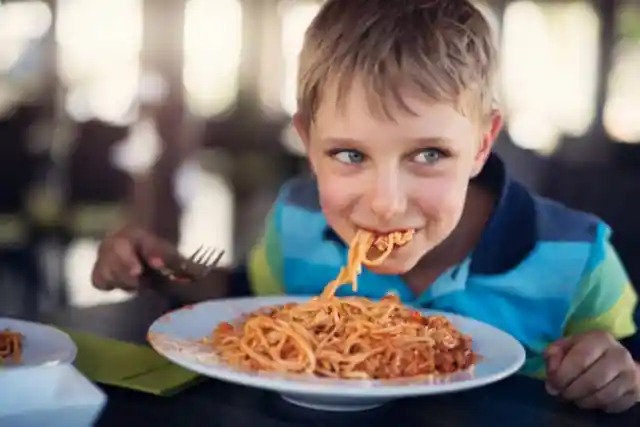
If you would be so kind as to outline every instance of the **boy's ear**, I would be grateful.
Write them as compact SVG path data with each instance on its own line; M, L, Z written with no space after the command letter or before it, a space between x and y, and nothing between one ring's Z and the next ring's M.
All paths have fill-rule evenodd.
M296 112L292 118L292 123L295 130L299 138L303 142L304 150L307 155L307 159L309 163L309 167L312 173L315 174L315 169L310 155L309 145L310 147L310 128L309 121L304 117L302 113Z
M305 150L308 154L309 149L310 135L310 131L308 122L303 116L301 112L296 112L292 118L292 122L295 129L301 141L303 142Z
M499 110L494 110L491 115L490 123L483 132L476 156L472 173L472 178L478 175L484 166L493 148L495 142L503 127L503 118Z

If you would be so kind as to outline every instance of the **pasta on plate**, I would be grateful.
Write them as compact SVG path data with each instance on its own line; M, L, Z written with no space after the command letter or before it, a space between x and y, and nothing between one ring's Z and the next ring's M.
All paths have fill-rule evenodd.
M444 316L427 316L401 303L398 297L389 295L377 301L361 297L336 297L335 292L341 286L349 282L357 292L357 278L363 265L373 266L381 264L394 248L408 243L412 239L414 230L377 237L366 231L359 231L351 242L346 266L341 269L337 278L326 286L321 295L303 303L292 303L281 306L267 307L241 317L230 323L220 323L203 343L210 344L217 355L223 362L235 368L252 372L271 372L309 375L328 378L374 380L410 378L447 374L472 368L478 357L473 351L471 337L463 334ZM378 255L374 260L367 257L372 251Z
M8 361L16 363L20 363L22 359L22 355L23 335L17 332L12 331L8 329L0 330L0 364Z

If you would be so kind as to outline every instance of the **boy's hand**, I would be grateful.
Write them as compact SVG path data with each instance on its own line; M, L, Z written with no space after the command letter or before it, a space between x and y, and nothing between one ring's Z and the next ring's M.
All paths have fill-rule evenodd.
M144 263L156 268L164 267L166 259L170 257L175 258L179 256L175 248L167 242L139 228L133 227L125 227L105 237L98 250L98 256L92 272L92 282L95 287L102 290L109 290L117 288L132 292L139 290L144 269Z
M574 402L582 408L597 408L612 412L622 412L636 404L640 399L640 368L625 348L607 332L595 331L562 339L552 344L546 349L544 354L547 366L547 389L549 393Z

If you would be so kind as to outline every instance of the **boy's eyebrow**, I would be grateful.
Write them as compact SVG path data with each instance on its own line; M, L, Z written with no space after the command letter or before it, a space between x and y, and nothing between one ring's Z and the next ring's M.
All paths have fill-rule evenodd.
M420 137L416 138L409 138L407 141L415 145L426 146L449 146L454 144L454 141L452 139L445 137ZM337 146L344 145L348 146L361 145L366 143L355 138L333 137L326 137L321 140L328 144Z

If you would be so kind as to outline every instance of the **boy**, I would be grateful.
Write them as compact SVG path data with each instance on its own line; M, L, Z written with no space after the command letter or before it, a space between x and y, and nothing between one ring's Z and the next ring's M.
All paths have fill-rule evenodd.
M488 23L467 0L328 0L307 31L300 58L298 108L293 122L306 147L314 178L294 180L283 187L268 217L265 234L249 257L248 274L253 294L318 294L346 262L347 244L360 227L380 233L415 228L414 240L395 251L379 268L364 270L359 281L359 294L376 299L392 291L408 303L454 312L481 320L513 334L526 348L528 358L522 372L545 378L548 391L583 407L623 412L640 398L640 370L634 313L637 297L609 240L609 228L596 218L534 196L507 176L503 163L490 151L503 123L495 102L497 55ZM157 267L176 256L174 248L141 230L129 226L104 240L92 275L95 287L136 289L143 275L142 261ZM194 299L224 295L224 271L208 284L193 285ZM342 286L338 295L350 294L350 286ZM186 293L189 287L183 284L173 290Z

